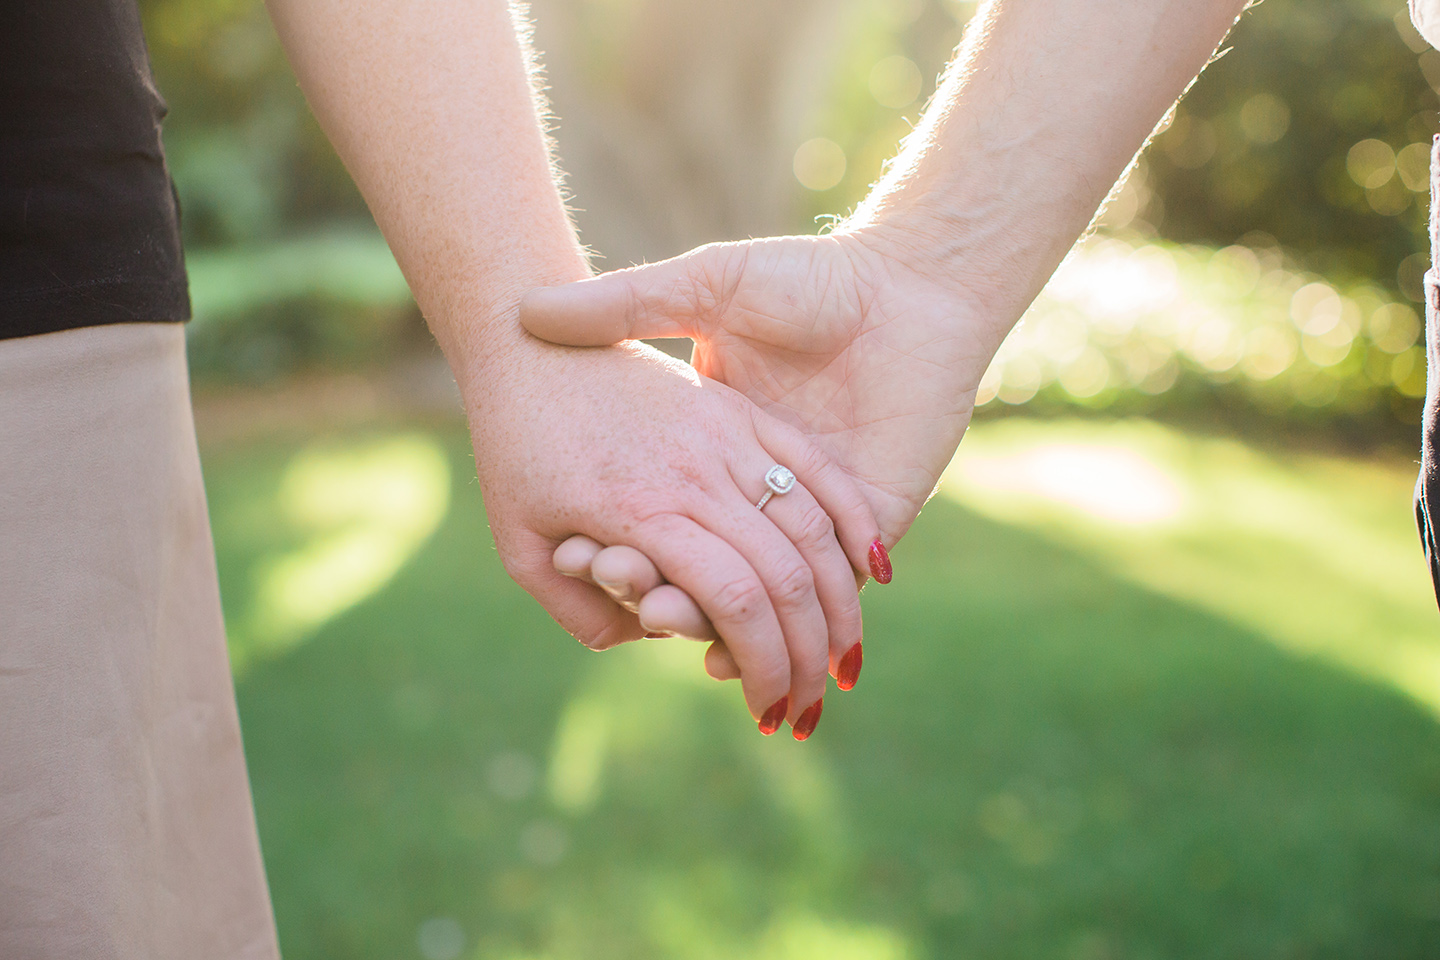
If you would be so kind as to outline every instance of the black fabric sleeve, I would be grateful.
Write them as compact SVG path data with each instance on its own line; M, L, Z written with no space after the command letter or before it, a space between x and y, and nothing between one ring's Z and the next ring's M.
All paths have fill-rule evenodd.
M167 110L152 81L136 0L6 0L0 3L0 337L13 337L112 322L185 320L190 312L180 239L178 206L161 147L160 124Z

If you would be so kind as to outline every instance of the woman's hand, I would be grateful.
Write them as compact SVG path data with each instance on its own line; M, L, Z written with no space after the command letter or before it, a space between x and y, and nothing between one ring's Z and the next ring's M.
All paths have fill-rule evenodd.
M511 575L584 644L599 650L644 635L639 620L595 587L557 574L550 557L558 543L577 532L601 542L634 544L697 603L743 672L746 701L767 734L787 718L796 723L823 696L827 668L860 640L860 611L853 569L879 533L869 506L852 481L796 430L763 414L738 393L641 344L584 352L556 348L531 340L463 379L480 480L500 555ZM757 510L766 472L776 462L791 468L799 479L794 488Z
M706 670L715 680L739 679L742 675L739 667L703 612L683 590L666 582L649 558L634 548L621 545L606 547L585 536L578 535L568 539L556 549L553 559L556 570L565 575L599 586L624 608L638 615L649 636L678 636L710 643L704 660ZM858 639L832 667L838 689L849 691L857 683L863 660L863 645ZM794 728L796 739L804 740L811 734L820 715L817 709L812 717L798 719Z

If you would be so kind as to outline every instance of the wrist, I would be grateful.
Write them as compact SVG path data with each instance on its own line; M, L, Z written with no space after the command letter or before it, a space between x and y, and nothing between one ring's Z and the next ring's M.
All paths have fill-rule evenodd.
M452 294L425 312L430 327L446 357L466 405L467 414L473 416L477 401L489 401L488 395L544 359L548 354L565 352L530 335L519 321L519 303L524 294L538 287L562 285L591 276L586 262L578 256L560 259L548 269L532 267L519 272L495 271L467 282L450 283Z
M891 277L901 286L927 288L949 307L931 317L932 323L942 317L945 324L963 324L993 353L1013 328L1045 280L1038 277L1028 283L1020 275L1030 267L1019 257L1010 262L1000 253L1001 239L992 225L977 224L972 232L964 224L922 215L910 216L895 207L862 226L847 226L840 238L858 252L868 274ZM1034 283L1035 293L1022 292Z
M1075 209L1074 197L1047 204L1043 198L1062 194L1061 185L1052 183L1046 169L1023 146L1031 138L1019 137L1021 150L991 146L967 151L967 156L942 164L921 164L880 185L843 228L860 236L866 245L969 301L1000 328L1000 339L1018 322L1090 218L1094 208Z

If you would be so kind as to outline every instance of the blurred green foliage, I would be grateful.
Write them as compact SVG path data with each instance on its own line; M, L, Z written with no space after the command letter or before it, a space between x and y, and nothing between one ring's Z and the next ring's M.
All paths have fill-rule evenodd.
M369 220L368 212L329 144L312 118L262 4L243 0L141 0L147 39L157 82L171 109L165 128L166 151L182 201L186 245L200 249L253 244L339 221Z
M1202 397L1288 420L1328 421L1331 426L1392 417L1401 424L1417 422L1426 384L1422 318L1414 307L1373 282L1340 287L1298 270L1278 247L1255 249L1238 245L1222 248L1100 237L1079 245L1003 346L979 387L977 407L1024 404L1031 408L1079 407L1134 412L1187 405Z
M165 128L166 153L179 194L195 318L190 331L191 366L198 378L264 382L309 367L365 366L393 356L396 349L427 342L423 326L399 271L342 165L309 112L262 4L232 0L147 0L141 3L156 80L171 109Z
M1402 277L1401 264L1425 250L1427 144L1440 127L1439 100L1431 81L1440 85L1440 52L1431 51L1411 25L1404 4L1393 0L1266 0L1250 9L1153 143L1139 172L1139 202L1121 218L1130 229L1189 244L1270 246L1278 242L1300 266L1341 282L1374 282L1418 301L1421 267L1412 262ZM836 66L835 100L815 132L837 142L851 160L844 178L811 205L814 213L834 212L856 202L923 107L959 33L945 22L945 10L959 21L969 16L976 4L959 0L938 4L909 0L900 3L863 5ZM912 97L892 97L893 55L910 58L925 81ZM1365 140L1389 149L1370 162L1351 162L1352 149Z
M1142 213L1168 238L1225 245L1258 230L1270 235L1306 268L1341 282L1377 282L1418 302L1426 250L1428 146L1437 129L1437 96L1420 67L1440 59L1413 30L1404 3L1361 0L1316 3L1303 0L1266 0L1247 13L1229 42L1230 52L1206 70L1148 156L1157 204ZM1357 164L1356 144L1377 141L1381 157Z
M1425 374L1424 352L1414 345L1429 249L1426 234L1430 140L1440 128L1440 58L1413 29L1403 4L1373 0L1267 0L1247 12L1222 51L1168 119L1098 225L1133 248L1132 269L1084 275L1098 257L1082 248L1035 307L992 367L980 397L1045 409L1114 406L1134 411L1222 403L1284 420L1417 424ZM838 64L833 104L811 132L838 146L842 176L827 176L837 162L813 150L796 153L796 178L815 187L806 211L818 216L856 203L902 136L917 119L957 36L938 15L947 9L962 22L975 4L916 2L864 6ZM1313 317L1316 297L1349 317L1338 325ZM1109 285L1109 296L1069 297L1062 288ZM1137 309L1152 294L1157 270L1174 294ZM1332 347L1304 333L1326 328Z
M1038 404L1094 406L1128 401L1140 408L1193 404L1220 392L1277 417L1325 415L1412 423L1418 418L1417 383L1424 370L1410 344L1397 351L1369 349L1393 302L1419 303L1426 260L1425 226L1429 138L1439 127L1440 52L1428 50L1394 0L1267 0L1246 13L1227 47L1178 107L1100 223L1137 250L1156 239L1198 262L1224 247L1269 263L1289 277L1266 298L1211 282L1182 283L1200 306L1224 314L1232 332L1266 328L1304 282L1327 283L1363 313L1347 320L1349 352L1302 350L1303 316L1280 334L1295 350L1259 335L1228 364L1198 359L1210 348L1171 336L1175 375L1140 388L1130 361L1107 354L1109 376L1065 376L1061 364L1037 377ZM158 82L173 106L165 139L182 201L197 317L191 336L196 374L264 380L307 366L376 363L426 339L418 318L352 184L311 117L260 4L231 0L142 0ZM824 74L811 105L796 112L771 147L792 170L790 229L808 232L823 215L843 213L860 198L921 111L975 4L956 0L816 0L812 12L834 12L818 58L815 43L773 44L775 53ZM654 60L635 78L634 53L691 23L681 12L656 26L657 7L642 0L540 0L536 17L575 25L557 41L557 84L589 90L594 103L557 88L557 99L600 114L629 97L638 117L653 115L651 87L667 83L666 71L702 70L680 58ZM1297 365L1258 376L1245 359L1265 344ZM1098 345L1114 319L1102 303L1078 315ZM712 38L720 56L748 57L744 30ZM1307 385L1286 391L1229 389L1255 380ZM775 29L804 33L803 16L775 17ZM685 188L702 195L725 191L703 175ZM740 5L734 17L772 16L762 6ZM725 109L714 113L689 119L724 127ZM664 9L675 12L699 0L669 0ZM743 122L731 139L754 134ZM683 195L663 203L688 209ZM745 110L768 109L752 96Z

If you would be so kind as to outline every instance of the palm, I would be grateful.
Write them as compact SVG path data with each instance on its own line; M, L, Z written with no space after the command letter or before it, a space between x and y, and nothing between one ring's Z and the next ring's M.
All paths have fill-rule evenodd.
M953 292L873 256L848 237L791 237L706 247L687 256L684 310L693 315L689 328L697 343L693 363L702 374L730 385L771 414L804 429L863 486L887 538L894 543L908 529L955 450L969 421L975 390L994 349L960 310Z

